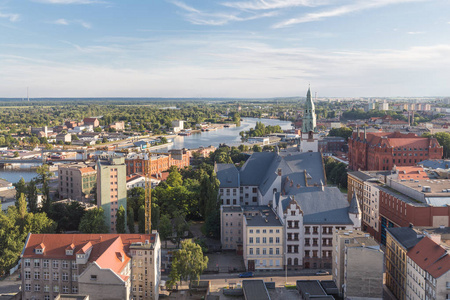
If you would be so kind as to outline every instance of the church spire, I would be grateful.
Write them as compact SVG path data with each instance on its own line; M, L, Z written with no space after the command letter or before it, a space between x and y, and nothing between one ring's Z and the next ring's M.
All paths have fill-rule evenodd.
M315 106L313 100L312 102L310 87L308 87L308 91L307 91L305 107L303 116L302 131L306 133L311 131L315 132L316 130L316 121Z

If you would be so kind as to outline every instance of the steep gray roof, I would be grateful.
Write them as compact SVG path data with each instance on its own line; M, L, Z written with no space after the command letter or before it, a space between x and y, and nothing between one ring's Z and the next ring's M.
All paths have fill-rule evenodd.
M305 177L305 170L307 178L307 183L310 187L315 184L320 184L320 181L325 182L322 159L322 155L318 152L307 152L305 153L297 153L283 157L285 161L292 173L289 175L289 179L294 181L294 186L298 183L302 186L306 186Z
M359 208L359 203L355 192L354 191L350 204L349 209L349 213L358 214L362 213L361 212L361 210Z
M353 224L348 215L349 205L346 198L337 187L324 187L324 190L320 187L307 187L305 188L300 188L297 194L288 196L281 201L283 210L287 208L292 196L294 196L294 200L298 203L303 213L303 218L304 224Z
M446 160L441 159L437 160L427 160L417 163L420 164L427 168L435 169L439 168L444 169L449 169L450 167L450 160Z
M235 166L234 164L217 164L215 165L215 169L217 176L217 177L220 182L220 187L223 188L236 188L240 186L239 183L239 172Z
M408 250L417 244L423 237L424 236L418 236L418 235L415 230L409 227L398 227L394 228L387 228L385 229L407 250Z
M277 158L277 154L273 152L254 152L242 167L240 171L240 175L241 185L252 186L259 186L266 175L270 167L273 162L273 160Z

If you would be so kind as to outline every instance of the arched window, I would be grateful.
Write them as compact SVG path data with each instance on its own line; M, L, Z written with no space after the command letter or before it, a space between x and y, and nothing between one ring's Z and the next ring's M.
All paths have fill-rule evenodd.
M295 258L294 261L294 265L298 265L298 258Z
M287 263L288 265L292 265L292 259L290 258L288 258Z

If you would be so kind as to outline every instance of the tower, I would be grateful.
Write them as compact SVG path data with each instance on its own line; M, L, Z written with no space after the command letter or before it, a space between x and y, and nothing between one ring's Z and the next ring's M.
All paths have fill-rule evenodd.
M311 97L311 93L310 88L308 88L305 106L302 123L302 127L300 141L300 152L318 152L318 135L316 125L316 121L315 106L313 101Z
M311 131L316 132L316 121L315 106L313 101L311 97L311 93L310 88L308 88L303 118L302 127L302 133L306 133Z

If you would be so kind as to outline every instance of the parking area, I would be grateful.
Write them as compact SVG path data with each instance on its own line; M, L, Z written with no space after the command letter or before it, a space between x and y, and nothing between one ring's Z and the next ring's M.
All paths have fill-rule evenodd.
M220 273L237 272L241 272L245 271L245 268L242 256L237 255L235 252L223 252L219 253L213 253L207 255L209 259L208 266L208 271L217 271L217 269Z

